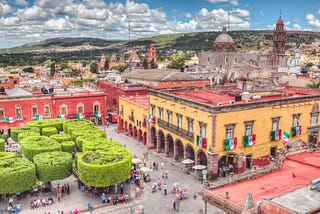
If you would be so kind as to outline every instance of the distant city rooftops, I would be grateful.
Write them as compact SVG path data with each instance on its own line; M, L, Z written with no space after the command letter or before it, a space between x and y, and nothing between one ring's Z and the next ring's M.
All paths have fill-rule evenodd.
M127 96L122 98L128 101L136 104L143 107L148 108L149 108L149 95L140 95L136 96Z

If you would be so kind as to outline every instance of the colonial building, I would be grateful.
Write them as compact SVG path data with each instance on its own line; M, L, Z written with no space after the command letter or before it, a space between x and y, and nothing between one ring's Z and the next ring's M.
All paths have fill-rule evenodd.
M263 72L276 72L279 70L283 70L283 67L286 67L286 59L284 51L286 38L286 34L284 30L284 25L281 16L277 22L274 30L273 43L273 49L271 53L256 52L244 53L236 52L236 45L234 40L227 32L226 27L223 28L221 33L214 41L212 50L208 51L202 51L198 53L199 61L199 66L186 70L194 75L198 72L203 73L207 72L208 77L211 81L211 83L221 83L224 79L233 80L239 77L254 78L261 77Z
M140 95L136 96L123 96L119 98L119 104L120 108L118 122L118 132L124 132L135 139L136 139L144 145L146 145L147 139L147 124L149 117L149 95Z
M175 160L192 159L195 163L207 166L209 177L213 178L222 173L222 169L231 170L236 173L241 173L254 166L262 166L270 164L270 157L276 157L278 153L288 142L297 141L309 147L318 147L320 91L302 88L286 88L279 85L274 86L279 90L265 91L260 84L259 90L248 92L235 88L189 89L177 91L160 91L150 90L150 112L154 119L154 123L149 123L147 147L153 148L167 156L172 156Z
M156 49L153 43L151 43L149 47L148 58L148 62L149 64L152 60L156 65L157 60L156 51Z
M28 91L17 87L6 91L4 94L0 94L0 128L6 131L10 128L20 126L32 120L38 120L50 118L64 117L65 118L83 118L91 120L96 124L105 124L105 119L106 113L105 109L106 103L105 95L103 91L89 90L82 90L71 89L63 90L57 89L52 93L42 93L38 91L34 92Z

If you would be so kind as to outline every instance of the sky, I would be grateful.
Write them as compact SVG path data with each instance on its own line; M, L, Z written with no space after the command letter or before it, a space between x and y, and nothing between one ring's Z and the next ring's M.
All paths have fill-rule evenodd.
M295 30L320 31L320 0L0 0L0 48L7 48L55 37L92 37L97 38L130 40L158 35L175 33L220 31L223 26L229 26L229 30L272 30L277 20L281 16L287 30Z

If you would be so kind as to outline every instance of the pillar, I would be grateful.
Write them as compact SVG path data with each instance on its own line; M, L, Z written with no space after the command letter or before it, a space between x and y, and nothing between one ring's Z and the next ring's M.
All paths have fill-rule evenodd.
M159 153L161 152L161 136L159 133L157 136L157 141L156 152Z
M169 153L169 142L166 138L165 143L165 157L169 157L170 156Z
M179 143L175 142L174 143L174 153L173 157L174 155L174 160L177 161L178 159L178 148L177 144Z
M219 160L218 153L216 153L208 152L208 155L207 159L208 157L207 165L208 175L208 179L216 179L218 176L218 166L219 168L218 164Z
M209 202L205 201L203 203L203 214L207 214L207 203Z

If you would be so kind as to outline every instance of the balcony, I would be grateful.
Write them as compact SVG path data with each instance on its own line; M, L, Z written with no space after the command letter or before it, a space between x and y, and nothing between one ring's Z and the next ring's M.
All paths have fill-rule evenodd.
M162 120L158 118L157 120L158 126L174 133L188 140L193 142L194 140L194 134L189 132L188 131L183 129L179 127Z

